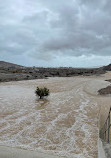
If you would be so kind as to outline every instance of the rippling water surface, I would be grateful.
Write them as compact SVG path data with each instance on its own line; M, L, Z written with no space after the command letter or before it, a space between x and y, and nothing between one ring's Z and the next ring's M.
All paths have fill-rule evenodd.
M85 78L50 78L46 80L38 80L24 81L4 83L0 83L0 144L34 150L46 151L58 154L58 155L63 156L77 158L97 158L97 143L98 129L97 125L98 117L97 119L98 108L93 96L87 94L84 90L90 80L91 79ZM50 96L46 99L40 100L36 97L34 92L37 86L45 86L49 88L51 92Z

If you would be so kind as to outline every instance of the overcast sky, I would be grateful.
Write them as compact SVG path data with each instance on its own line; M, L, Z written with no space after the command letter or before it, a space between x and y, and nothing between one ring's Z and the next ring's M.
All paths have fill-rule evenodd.
M0 0L0 60L2 60L19 64L29 66L34 66L56 67L61 66L84 67L88 67L105 65L111 63L111 0Z

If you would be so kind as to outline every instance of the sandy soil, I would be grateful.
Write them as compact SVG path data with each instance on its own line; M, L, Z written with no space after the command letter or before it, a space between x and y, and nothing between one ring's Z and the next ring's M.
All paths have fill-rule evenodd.
M109 110L111 99L111 97L107 96L99 96L97 92L100 89L106 87L111 83L103 81L107 79L111 79L111 73L109 72L106 74L101 76L83 77L57 78L42 79L38 80L24 81L12 82L4 83L0 83L0 145L7 145L11 147L24 148L22 149L35 150L41 152L46 152L53 155L64 156L70 158L97 158L97 150L98 130L103 124L105 120ZM39 101L36 97L34 93L36 86L45 86L49 88L51 92L50 98L43 100Z

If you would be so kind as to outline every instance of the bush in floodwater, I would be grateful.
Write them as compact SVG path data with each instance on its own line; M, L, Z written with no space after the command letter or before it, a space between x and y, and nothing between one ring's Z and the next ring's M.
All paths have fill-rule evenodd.
M45 88L47 87L41 88L37 87L35 92L38 97L39 95L40 100L41 99L44 97L49 95L50 94L49 89Z

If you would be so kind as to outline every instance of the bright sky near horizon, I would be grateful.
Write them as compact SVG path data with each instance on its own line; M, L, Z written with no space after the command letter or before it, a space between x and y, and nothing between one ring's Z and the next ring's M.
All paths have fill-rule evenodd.
M83 67L89 67L105 65L111 63L111 0L3 0L5 1L0 0L0 60L2 60L19 64L29 66L35 66L56 67L60 66Z

